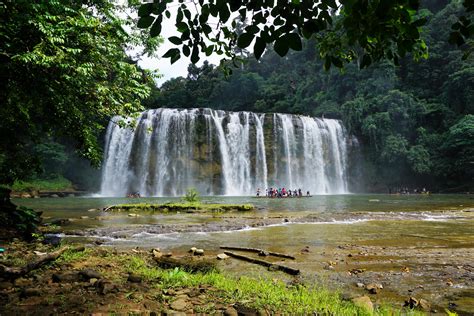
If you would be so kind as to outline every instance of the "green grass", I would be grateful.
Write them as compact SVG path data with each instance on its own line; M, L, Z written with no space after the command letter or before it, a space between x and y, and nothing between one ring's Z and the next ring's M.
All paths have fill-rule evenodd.
M146 203L130 204L121 204L112 206L107 209L110 211L143 212L179 212L177 211L186 212L214 212L237 211L250 211L254 209L254 206L251 204L208 204L197 202L181 202L177 203L155 204Z
M9 188L14 191L22 192L29 191L61 191L71 189L73 189L72 183L68 180L61 176L51 179L34 179L26 181L15 181Z
M264 309L272 313L293 314L303 315L316 313L326 315L371 315L366 311L355 306L350 302L341 299L339 293L330 291L322 287L312 288L300 285L294 286L289 286L280 281L244 277L236 278L226 276L218 272L202 273L188 273L178 268L166 270L148 266L145 260L139 257L125 258L122 261L126 270L140 275L147 281L159 280L159 287L164 289L169 288L194 287L205 285L211 286L217 290L214 294L217 300L227 303L246 302L247 306L259 309ZM384 306L376 309L374 315L425 315L421 312L409 310L398 310L388 306Z

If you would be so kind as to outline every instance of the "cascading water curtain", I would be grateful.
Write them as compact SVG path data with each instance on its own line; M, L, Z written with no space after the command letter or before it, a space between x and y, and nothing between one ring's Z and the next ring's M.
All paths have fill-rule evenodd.
M254 195L258 187L263 192L270 187L307 190L314 194L332 194L347 193L347 136L340 121L285 114L268 115L249 112L229 112L207 109L172 109L163 108L144 112L140 115L134 128L123 128L117 124L119 117L112 118L107 129L102 176L101 196L123 196L137 191L143 196L182 196L190 188L196 188L202 195Z

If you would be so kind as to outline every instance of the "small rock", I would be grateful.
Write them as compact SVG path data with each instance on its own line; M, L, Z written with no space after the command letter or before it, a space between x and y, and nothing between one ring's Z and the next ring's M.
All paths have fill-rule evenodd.
M57 283L60 282L75 282L80 281L81 277L78 272L67 272L63 273L54 273L52 276L52 280Z
M59 198L59 195L55 194L51 194L50 197L55 198Z
M98 280L97 278L93 278L89 279L89 281L90 285L95 285Z
M0 282L0 290L7 290L13 287L13 284L9 282Z
M156 248L152 250L153 257L156 258L161 258L163 254L161 252L159 249L160 248Z
M405 301L404 306L407 307L408 307L412 309L418 306L419 305L419 301L414 297L409 297L409 299Z
M85 280L89 280L93 278L98 279L102 278L102 275L98 272L94 270L90 269L83 269L85 270L81 270L79 273Z
M269 253L267 251L263 251L263 250L259 252L258 255L261 256L269 256Z
M373 313L374 308L371 299L367 296L360 296L362 297L357 297L352 299L352 301L354 304L354 305L364 309L370 313Z
M196 252L197 248L195 247L191 247L193 248L190 248L189 252L194 254Z
M204 255L204 249L196 249L194 253L194 255L200 255L200 256Z
M82 216L79 218L84 219L89 219L89 216Z
M419 302L419 306L422 310L426 311L430 311L431 309L431 305L428 301L424 299L420 299Z
M359 282L355 284L357 285L356 286L359 288L364 288L365 287L364 283Z
M174 301L170 304L171 309L175 310L176 311L184 311L188 309L189 307L188 301L183 298L180 298Z
M128 214L128 217L139 217L139 215L135 213L132 213Z
M41 295L41 291L39 289L33 288L26 288L21 292L20 296L25 298L28 297L39 296Z
M227 316L238 316L238 313L236 309L232 307L228 307L224 312L224 315Z
M95 212L99 210L97 209L92 208L94 209L89 209L88 212Z
M26 287L31 286L33 282L29 279L23 278L19 278L14 281L14 285L17 287Z
M136 274L130 273L127 280L129 281L127 282L136 283L141 283L142 281L142 277Z
M108 293L117 291L117 289L116 285L109 281L104 279L100 279L96 284L97 289L100 294L104 295Z
M366 288L369 292L369 293L373 294L377 294L379 289L380 289L383 287L379 284L371 283L367 285L366 284Z
M220 253L222 254L218 254L217 257L218 260L224 260L230 257L224 253Z

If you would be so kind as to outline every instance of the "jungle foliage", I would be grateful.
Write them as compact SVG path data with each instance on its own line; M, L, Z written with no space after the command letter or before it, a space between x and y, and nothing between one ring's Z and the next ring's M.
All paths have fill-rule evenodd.
M465 9L460 1L424 1L417 15L427 20L420 37L429 46L429 59L416 62L410 55L400 59L400 67L388 61L380 61L361 71L356 64L347 64L343 70L334 69L323 71L325 61L320 58L320 51L314 39L303 42L301 52L290 51L284 59L272 51L267 51L258 61L250 55L242 67L233 69L233 73L228 77L218 68L206 62L202 66L188 65L188 76L171 79L152 92L152 97L146 101L146 107L207 107L233 111L246 110L260 112L281 112L329 117L342 119L349 132L355 134L362 146L364 177L367 181L365 188L382 191L395 186L426 186L434 190L449 191L472 190L474 174L474 102L474 70L472 57L464 58L466 53L448 42L452 32L451 26L465 14Z
M57 142L68 144L95 165L99 164L102 156L98 138L110 116L118 114L130 115L142 109L140 101L148 96L153 82L151 74L138 68L135 62L125 51L139 43L144 43L146 53L154 53L160 39L150 39L148 35L134 27L135 23L131 18L122 18L121 9L136 10L139 3L130 3L121 7L107 0L69 1L65 0L43 1L0 1L0 83L0 161L0 183L8 184L17 179L24 179L40 172L41 166L48 168L53 173L64 172L59 169L67 158Z

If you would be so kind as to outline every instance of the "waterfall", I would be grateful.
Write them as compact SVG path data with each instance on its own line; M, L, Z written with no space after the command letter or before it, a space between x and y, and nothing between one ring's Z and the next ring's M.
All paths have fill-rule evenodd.
M301 188L304 192L309 191L313 194L347 193L347 136L341 123L337 120L285 114L268 115L249 112L230 112L207 109L161 109L144 111L136 120L134 127L122 127L120 116L112 118L107 129L102 175L101 196L122 196L138 191L144 196L182 196L190 188L196 188L202 195L253 195L258 188L263 192L270 187L285 188L293 190Z

